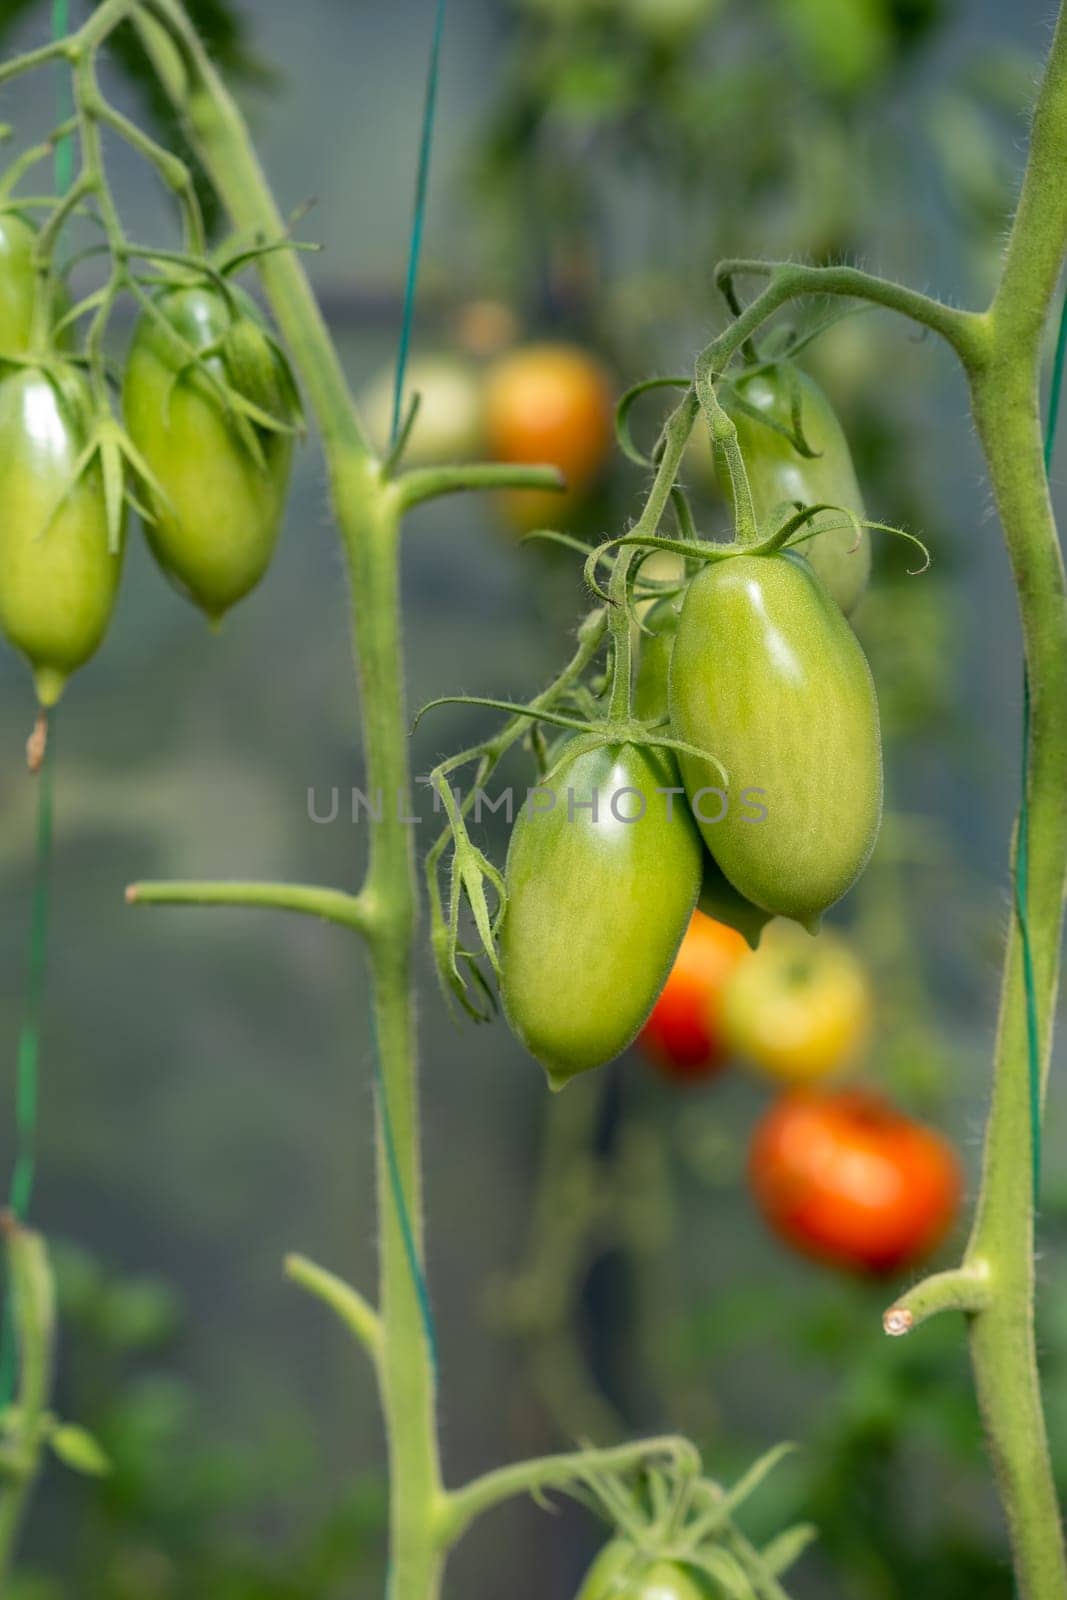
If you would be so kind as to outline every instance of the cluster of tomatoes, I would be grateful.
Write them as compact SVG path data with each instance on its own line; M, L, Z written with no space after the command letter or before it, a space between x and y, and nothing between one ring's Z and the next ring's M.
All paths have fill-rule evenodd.
M46 707L56 703L69 676L93 655L107 631L121 578L127 503L138 507L151 550L169 579L215 622L260 580L270 560L281 523L299 407L289 368L250 300L222 278L162 285L147 295L126 356L122 385L122 424L112 415L105 377L69 348L67 308L59 290L44 290L35 260L36 230L14 210L0 214L0 476L6 509L0 525L0 629L31 665L40 702Z
M667 729L681 749L627 739L562 737L537 795L515 821L505 870L506 906L500 932L501 991L507 1018L556 1086L619 1055L635 1037L675 1079L704 1078L730 1056L743 1058L786 1089L754 1132L749 1166L752 1191L773 1228L795 1248L865 1273L898 1271L933 1249L958 1209L961 1171L951 1145L868 1090L839 1084L858 1063L869 1033L871 1005L867 977L843 940L817 932L823 913L857 880L873 848L881 816L882 764L877 702L867 661L847 619L868 585L870 553L863 502L845 436L829 402L811 377L785 359L761 363L723 392L723 402L736 428L757 526L764 537L791 507L842 507L820 515L799 551L733 555L701 564L676 595L655 602L642 618L631 712L646 729ZM588 444L588 407L606 414L601 375L574 391L572 364L580 354L541 346L513 352L488 374L479 414L502 459L553 459L574 472L556 428L567 407L552 401L553 385L571 393L570 449ZM688 452L689 469L714 468L728 497L733 481L699 421ZM713 753L730 777L721 781L700 751ZM587 485L594 456L586 453L577 479Z
M890 1273L913 1264L937 1246L954 1220L960 1196L960 1164L945 1137L898 1111L883 1095L847 1082L860 1061L871 1030L871 988L862 964L842 937L824 931L815 939L788 922L772 922L755 951L736 930L696 911L670 975L640 1036L641 1046L669 1079L686 1084L708 1080L735 1057L753 1068L781 1092L755 1128L749 1156L749 1182L769 1225L794 1248L838 1266L866 1273Z

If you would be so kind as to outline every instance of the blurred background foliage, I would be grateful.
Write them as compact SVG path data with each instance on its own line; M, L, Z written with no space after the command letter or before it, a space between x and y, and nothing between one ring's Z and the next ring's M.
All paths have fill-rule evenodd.
M370 1100L363 974L331 931L253 915L126 912L120 890L134 876L271 876L354 883L363 848L359 827L312 823L307 799L361 783L358 727L347 666L344 595L314 449L303 451L281 552L267 583L214 639L133 549L116 629L58 718L58 846L37 1219L56 1243L64 1317L59 1409L94 1429L114 1466L99 1482L51 1473L35 1505L15 1600L328 1600L383 1592L381 1438L371 1386L342 1334L280 1279L281 1256L295 1246L366 1283L373 1275ZM503 1027L448 1026L426 958L421 964L432 1287L442 1335L445 1460L453 1477L584 1434L683 1427L723 1478L782 1436L803 1445L759 1498L760 1533L809 1517L822 1533L792 1587L822 1600L1007 1600L1011 1590L958 1328L947 1319L900 1343L877 1331L892 1286L853 1281L790 1257L765 1234L744 1189L745 1143L767 1091L739 1072L682 1092L633 1056L548 1105L539 1073ZM1025 110L1051 15L1042 0L819 0L451 0L417 354L459 359L476 382L499 347L534 338L576 341L609 370L616 390L647 374L682 371L723 313L711 290L714 261L732 254L857 260L963 300L986 292L1017 175ZM872 514L920 531L935 559L921 580L897 541L876 546L876 579L855 622L874 663L887 731L892 821L871 871L838 918L871 968L880 1003L866 1077L953 1135L973 1168L986 1094L998 941L1007 915L1006 846L1017 781L1019 672L1016 624L958 380L936 350L880 314L841 321L806 358L842 413ZM198 0L190 8L241 91L285 210L319 201L299 230L326 247L308 262L355 384L381 387L398 321L430 4ZM519 542L500 506L442 501L413 519L407 559L411 693L527 693L555 670L583 600L575 557ZM582 1516L514 1505L472 1533L450 1568L448 1595L568 1596L599 1535ZM33 794L20 761L31 701L20 663L0 660L1 1047L13 1063L25 968ZM1066 1188L1048 1159L1041 1233L1043 1337L1054 1451L1067 1472ZM564 515L584 538L624 526L642 476L617 462ZM447 708L418 729L416 772L485 726L472 708ZM115 155L137 236L166 235L172 220L134 161ZM112 89L133 113L162 116L130 39L111 65ZM39 43L49 23L40 0L1 0L0 47ZM47 125L46 95L18 85L2 104L21 141ZM690 475L703 526L723 529L726 512L694 456ZM1053 1090L1049 1145L1063 1137L1063 1106Z

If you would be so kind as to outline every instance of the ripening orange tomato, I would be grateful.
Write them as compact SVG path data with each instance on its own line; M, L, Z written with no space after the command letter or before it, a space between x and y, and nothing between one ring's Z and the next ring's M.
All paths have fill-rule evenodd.
M494 363L487 376L485 391L485 422L490 454L501 463L557 465L566 479L565 495L546 491L508 491L504 498L505 509L517 524L528 527L555 520L585 495L604 467L611 450L613 435L613 394L607 375L598 360L577 346L560 343L535 343L513 350Z
M758 1124L750 1147L749 1182L761 1210L773 1230L795 1250L858 1273L887 1274L912 1266L936 1248L954 1222L962 1191L962 1170L954 1147L936 1130L910 1119L879 1095L859 1088L834 1092L799 1090L780 1098Z
M722 996L727 981L740 961L751 956L748 944L740 933L697 910L693 916L665 985L639 1038L645 1051L669 1078L691 1081L709 1076L721 1066L726 1053L720 1022Z

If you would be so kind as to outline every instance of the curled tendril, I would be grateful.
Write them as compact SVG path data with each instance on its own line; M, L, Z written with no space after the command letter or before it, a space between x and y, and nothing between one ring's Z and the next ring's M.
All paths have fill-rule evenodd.
M763 547L750 549L750 553L767 553L767 547L773 544L774 548L793 548L824 533L851 528L855 535L855 550L862 530L890 533L916 546L924 557L921 567L907 569L910 576L919 576L930 567L932 559L929 548L918 536L900 527L859 516L849 508L827 503L819 503L812 506L799 508L782 523ZM793 538L796 531L823 513L835 513L844 520L819 524Z
M691 376L677 377L661 377L643 380L626 391L617 404L615 416L616 437L621 451L632 463L645 468L654 466L656 460L642 452L633 440L630 416L635 402L644 394L654 390L669 387L687 389L692 386Z

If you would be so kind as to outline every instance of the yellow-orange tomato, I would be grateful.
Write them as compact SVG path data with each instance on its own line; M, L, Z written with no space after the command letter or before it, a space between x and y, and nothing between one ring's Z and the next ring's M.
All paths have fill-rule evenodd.
M517 523L527 527L555 519L584 496L603 468L611 449L613 433L613 396L607 375L598 361L579 347L556 343L538 343L521 347L500 358L487 373L485 396L485 420L490 452L498 462L526 464L543 463L558 466L566 479L567 493L563 496L546 491L508 491L504 507Z
M879 1274L903 1270L931 1252L946 1235L956 1215L962 1189L962 1170L954 1149L940 1133L903 1115L879 1095L856 1089L836 1092L796 1091L779 1099L757 1126L749 1153L749 1182L769 1226L794 1249L852 1271Z
M828 931L813 937L793 923L781 921L770 924L758 949L728 977L722 1003L722 1027L727 1044L748 1062L781 1083L800 1084L821 1080L854 1065L865 1044L870 1030L872 999L866 970L846 942Z
M641 1045L667 1076L677 1080L696 1080L712 1074L723 1063L726 1053L720 1022L723 991L731 972L752 953L741 934L697 910L693 916L665 985L640 1036Z

